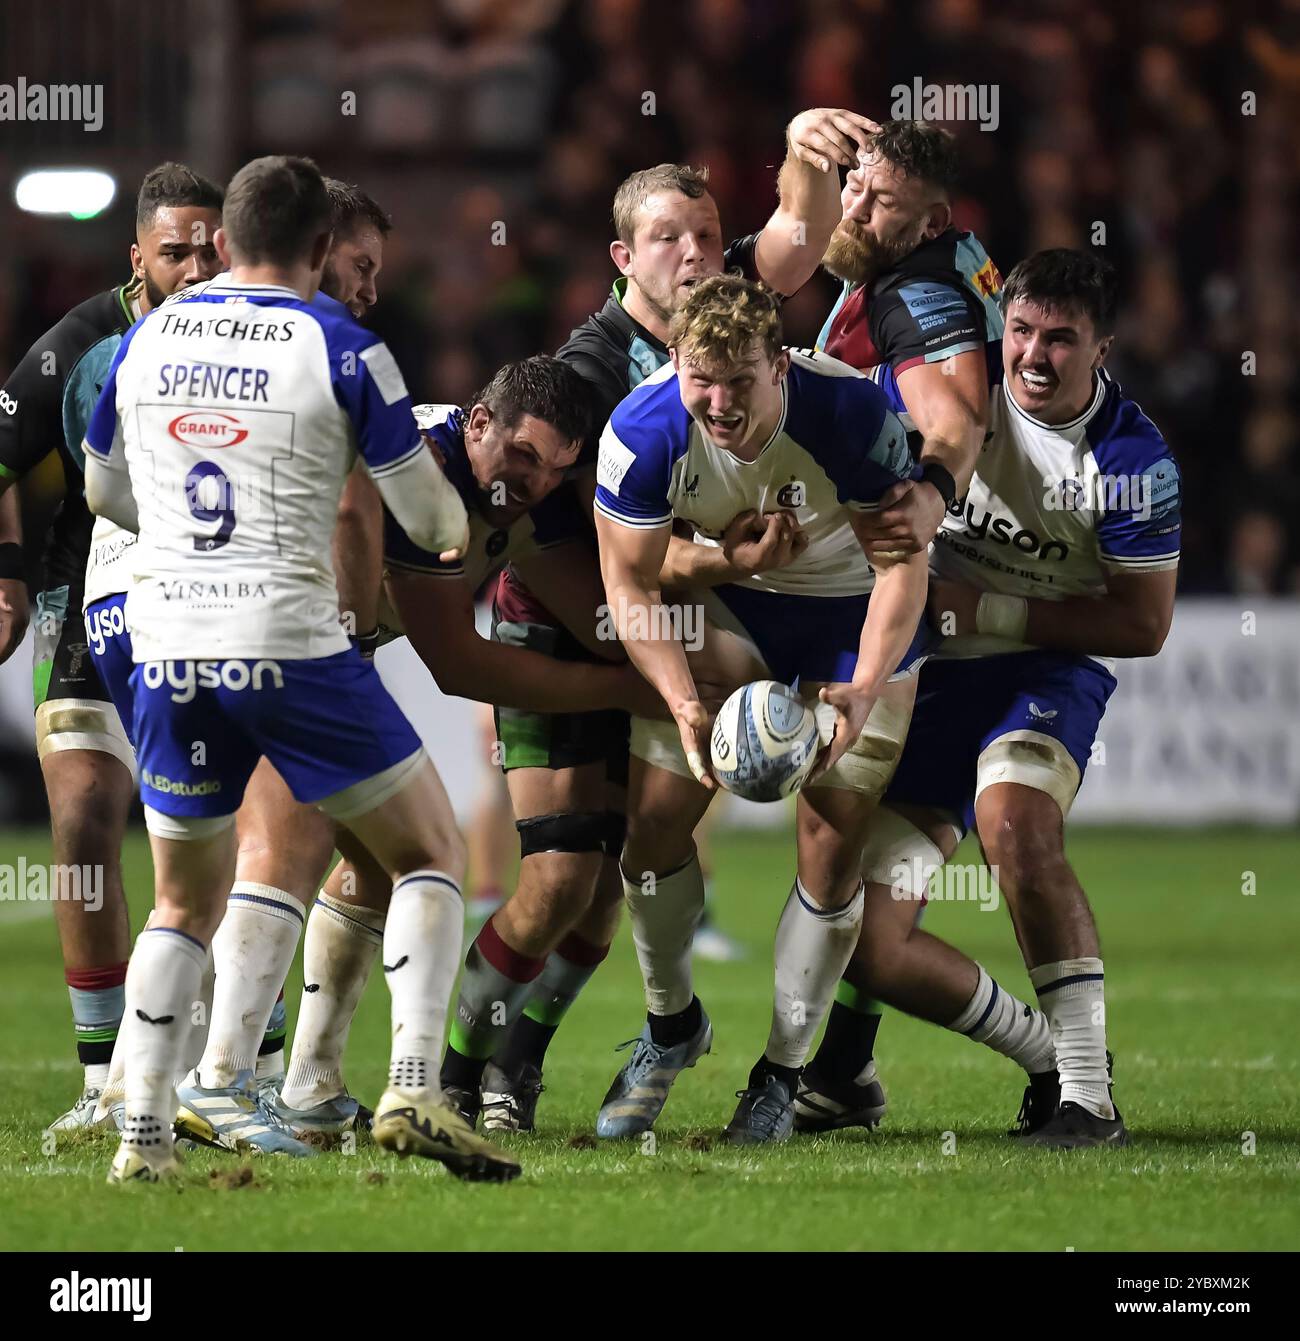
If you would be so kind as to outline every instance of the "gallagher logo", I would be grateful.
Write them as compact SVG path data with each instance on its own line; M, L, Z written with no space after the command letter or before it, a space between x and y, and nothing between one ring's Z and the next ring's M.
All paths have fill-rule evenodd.
M236 446L247 438L248 432L234 416L214 411L194 410L177 416L168 426L168 431L177 441L189 445L223 448Z

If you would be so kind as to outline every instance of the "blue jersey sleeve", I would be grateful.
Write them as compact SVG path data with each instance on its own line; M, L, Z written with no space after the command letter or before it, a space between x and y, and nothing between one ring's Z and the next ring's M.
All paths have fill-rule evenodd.
M413 419L412 404L402 374L386 345L361 329L349 317L345 319L319 309L314 313L325 329L329 351L331 375L335 396L353 423L358 451L374 478L379 479L407 463L417 453L426 449Z
M1097 523L1098 554L1105 565L1118 571L1158 571L1178 566L1181 540L1181 480L1179 468L1160 432L1132 401L1125 400L1112 383L1112 401L1094 421L1098 426L1095 440L1090 423L1089 435L1100 476L1104 508Z
M672 519L669 489L674 453L671 437L663 428L645 420L622 415L617 410L601 435L597 465L596 509L619 524L636 528L654 528L670 524Z
M791 389L785 430L812 454L835 487L838 502L854 511L874 511L887 491L901 481L919 479L921 471L908 446L905 429L881 389L865 377L844 375L842 364L819 353L799 356L813 366L791 366Z

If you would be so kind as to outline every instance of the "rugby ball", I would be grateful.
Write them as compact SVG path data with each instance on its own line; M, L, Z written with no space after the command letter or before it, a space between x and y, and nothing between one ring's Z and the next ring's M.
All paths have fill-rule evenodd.
M726 790L751 801L770 802L789 796L801 787L816 763L820 742L815 715L788 686L766 679L740 687L725 701L718 715L710 738L713 775Z

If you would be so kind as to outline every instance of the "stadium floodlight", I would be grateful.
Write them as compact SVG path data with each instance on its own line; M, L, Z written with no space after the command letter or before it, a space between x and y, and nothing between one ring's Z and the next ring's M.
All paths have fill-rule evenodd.
M117 194L117 184L113 175L103 170L61 168L57 169L37 169L26 172L17 181L14 188L14 199L19 208L27 212L45 215L66 215L78 220L92 218L100 214L111 205Z

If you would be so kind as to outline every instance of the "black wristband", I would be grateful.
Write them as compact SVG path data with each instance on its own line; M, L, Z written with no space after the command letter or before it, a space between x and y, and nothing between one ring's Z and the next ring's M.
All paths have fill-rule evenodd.
M928 461L923 464L921 477L923 481L931 484L937 489L943 499L946 508L951 506L956 496L955 480L946 467L935 461Z
M15 542L0 543L0 580L21 580L26 581L26 567L22 545Z
M379 645L381 633L379 626L368 632L357 636L356 641L359 650L364 658L373 659Z

